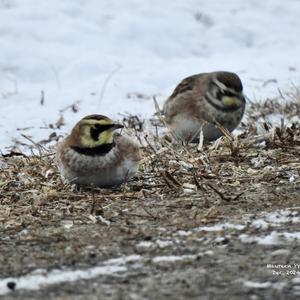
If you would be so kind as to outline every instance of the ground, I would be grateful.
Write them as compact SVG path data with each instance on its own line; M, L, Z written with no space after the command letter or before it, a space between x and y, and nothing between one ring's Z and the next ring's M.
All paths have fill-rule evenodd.
M296 299L300 292L299 263L299 177L300 161L299 88L294 99L289 98L299 84L299 52L300 2L276 0L220 1L179 0L109 1L56 0L48 1L0 0L0 103L0 298L12 299ZM162 128L158 128L159 137L148 130L150 124L139 122L139 118L148 119L154 114L153 95L161 106L182 79L193 74L224 70L236 72L242 80L247 101L247 111L239 130L214 144L182 146L163 138ZM61 181L54 159L55 148L49 147L65 136L79 119L91 113L105 114L116 120L124 119L127 134L133 132L142 143L143 160L138 176L115 190L79 189ZM279 91L281 99L271 100ZM282 92L292 89L288 96Z
M8 299L136 299L296 299L300 292L299 194L300 142L300 127L298 123L281 125L277 127L265 122L260 130L254 125L259 117L250 106L248 110L248 123L240 126L239 132L236 136L227 135L215 143L200 145L184 145L170 142L170 137L147 136L145 145L141 149L144 158L138 176L116 189L82 189L64 182L60 178L55 162L54 149L45 149L39 145L40 154L29 156L15 151L4 155L0 158L0 220L1 224L0 263L0 295ZM137 118L129 117L124 124L133 128L138 138L145 137ZM263 104L259 110L264 117L279 103L270 101ZM286 116L291 109L297 108L297 102L279 106Z

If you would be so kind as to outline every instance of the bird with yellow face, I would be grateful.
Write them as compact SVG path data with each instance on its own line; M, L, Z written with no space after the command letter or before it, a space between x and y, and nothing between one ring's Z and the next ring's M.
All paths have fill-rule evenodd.
M80 120L74 127L69 135L58 145L56 155L59 169L62 177L71 183L84 186L105 187L110 187L119 185L134 176L137 171L140 159L139 146L129 137L115 133L116 130L124 127L114 122L109 118L105 116L96 114L87 116Z
M215 125L220 125L227 129L231 132L237 127L241 120L245 110L245 98L243 94L243 89L241 81L237 74L231 72L221 71L197 74L186 78L180 82L171 95L166 101L164 105L164 113L166 123L174 136L183 141L190 142L198 142L201 130L205 141L214 141L221 136L223 132Z

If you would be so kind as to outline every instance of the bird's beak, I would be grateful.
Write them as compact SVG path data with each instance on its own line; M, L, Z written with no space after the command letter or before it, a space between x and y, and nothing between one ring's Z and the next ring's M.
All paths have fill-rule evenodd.
M124 128L124 126L120 124L113 124L112 128L115 130L117 129Z
M222 102L223 100L224 105L227 107L239 107L241 104L241 100L237 97L232 97L224 96Z

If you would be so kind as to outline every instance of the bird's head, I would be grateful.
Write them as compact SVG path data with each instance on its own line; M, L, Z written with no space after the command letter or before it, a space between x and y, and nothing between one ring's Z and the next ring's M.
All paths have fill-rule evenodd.
M113 134L115 129L123 128L123 125L118 124L114 122L109 118L103 115L99 115L93 114L95 115L90 115L85 117L78 122L73 129L71 133L71 137L76 141L78 146L85 148L90 148L97 147L103 145L108 145L113 144Z
M240 78L235 73L220 71L215 73L212 77L210 84L210 92L209 90L211 100L213 100L216 105L225 110L237 110L245 105L245 98L243 94L243 87Z

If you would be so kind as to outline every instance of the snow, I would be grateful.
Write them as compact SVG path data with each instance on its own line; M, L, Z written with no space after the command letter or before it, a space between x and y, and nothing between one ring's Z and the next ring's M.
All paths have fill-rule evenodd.
M270 234L263 237L254 236L250 236L247 234L241 234L239 237L242 242L247 243L252 243L256 242L257 244L264 245L273 245L280 244L280 235L275 231L274 231Z
M154 246L154 243L150 241L142 241L140 242L136 245L137 249L141 250L142 249L146 249L150 248Z
M173 245L175 241L173 241L157 239L156 241L142 241L137 244L136 247L139 251L146 250L152 248L157 248L157 247L162 249Z
M260 245L274 245L285 244L288 242L292 242L298 240L300 240L300 232L286 232L280 233L276 231L272 231L270 234L263 236L250 236L246 234L241 234L239 237L242 242L247 243L254 243L254 242Z
M291 280L294 284L300 284L300 277L296 277Z
M41 269L35 270L32 272L23 276L16 278L0 278L0 295L6 294L10 291L7 285L10 281L16 283L16 289L38 290L39 289L51 285L66 282L73 282L82 279L90 279L95 278L99 276L106 275L112 275L126 272L127 270L126 263L136 262L142 259L140 255L129 255L107 260L100 266L93 267L86 269L73 270L69 269L55 269L48 271Z
M269 226L270 224L264 220L262 219L256 219L258 220L254 220L251 224L253 227L263 229L261 230L266 230Z
M256 243L262 245L284 245L294 241L300 240L300 231L292 232L279 232L274 230L269 233L266 233L269 228L280 228L283 223L298 224L300 221L299 212L296 210L300 208L288 208L272 211L274 212L264 212L257 215L246 216L241 220L241 224L231 223L228 222L224 223L217 223L213 225L199 227L192 230L194 231L185 231L179 230L176 235L184 238L195 232L215 232L217 233L222 232L223 236L214 239L214 243L220 243L224 238L229 239L233 236L230 231L241 231L245 229L252 228L260 229L260 236L256 233L252 235L241 233L238 238L244 243Z
M262 218L256 219L251 222L251 226L265 230L266 229L270 226L274 227L279 226L283 223L298 223L300 222L300 218L297 211L291 211L291 209L282 209L272 212L264 213L262 214Z
M300 240L300 232L294 232L288 233L290 232L285 232L282 234L286 239L291 240Z
M173 242L168 240L160 240L160 239L156 241L156 243L159 248L163 248L173 245Z
M205 231L209 232L218 231L222 231L227 229L231 229L242 230L246 227L243 225L228 223L218 223L212 226L206 226L200 227L196 230L199 231Z
M72 282L76 281L80 279L89 279L94 278L101 275L112 275L120 272L124 272L128 269L124 266L98 266L100 267L95 267L85 270L54 270L50 272L47 272L41 269L40 272L35 271L33 274L29 274L18 278L10 278L0 279L0 295L7 294L9 290L6 283L12 282L16 282L16 289L38 290L42 287L65 282Z
M263 289L268 288L272 286L272 283L270 282L257 282L249 281L245 281L244 284L247 287L252 288Z
M278 224L290 222L293 223L298 223L300 222L300 218L297 211L292 211L289 209L283 209L270 213L266 213L265 215L267 223L268 222L273 223L273 225Z
M236 232L250 228L260 228L259 235L256 230L251 235L242 233L238 236L242 243L256 243L263 246L276 245L290 246L291 243L300 241L300 231L290 232L266 231L270 228L280 229L280 224L289 222L296 224L300 222L298 211L299 207L295 207L288 209L275 211L267 213L264 212L258 215L246 216L241 220L241 224L227 223L219 223L209 226L204 226L187 231L183 230L178 230L174 235L174 239L159 239L152 241L141 241L136 244L136 248L140 250L149 250L157 248L165 248L174 244L186 243L189 236L196 232L212 232L218 234L222 231L223 236L218 236L212 239L206 239L208 243L222 243L224 238L228 239L237 237ZM208 250L194 254L153 256L135 254L127 256L118 257L102 262L97 266L85 269L71 269L63 267L49 271L45 270L36 270L28 274L15 278L0 278L0 295L9 293L8 282L16 282L16 289L24 289L35 290L55 284L66 282L73 282L82 279L88 279L95 278L99 276L112 275L120 273L124 276L132 269L137 268L143 268L147 263L158 264L172 264L178 262L188 262L207 255L210 256L214 255L214 251ZM268 288L268 282L261 283L250 281L245 281L244 285L250 288ZM281 255L289 255L288 249L281 248L276 250L271 253L272 256ZM72 222L63 219L62 224L67 229L72 226ZM299 281L298 277L293 280L296 285ZM272 288L281 288L281 285L273 286L272 284ZM165 227L160 229L165 232ZM26 231L21 234L27 234Z
M15 138L23 142L29 143L21 134L31 136L36 141L47 138L53 129L49 128L49 124L54 124L63 114L66 125L56 130L57 134L65 135L80 118L89 113L100 113L118 119L125 113L137 114L149 118L155 110L151 97L156 94L160 106L181 79L191 74L217 70L230 70L238 73L243 81L246 95L253 101L277 94L277 88L288 89L292 84L299 85L300 54L300 42L298 37L300 5L299 0L255 0L241 1L237 0L217 1L193 0L146 0L142 1L66 0L39 1L31 0L0 0L0 99L1 103L0 118L0 150L4 152L7 146L11 145ZM75 114L70 107L75 103L80 110ZM44 94L44 104L41 106L42 90Z
M275 256L286 256L290 254L291 252L290 250L286 249L277 249L279 250L272 251L271 255L274 257Z
M279 282L273 283L268 281L264 282L246 281L243 282L243 283L245 287L247 287L253 289L262 289L271 288L277 290L281 290L286 287L287 283L285 282Z
M119 257L117 258L111 259L106 262L105 261L105 265L121 265L125 263L129 263L138 261L142 259L143 258L139 255L134 254L132 255Z
M195 255L186 255L178 256L174 255L171 255L167 256L158 256L152 259L153 263L157 263L168 262L172 263L175 262L187 260L194 260L199 256ZM204 254L198 254L201 256Z
M179 236L183 236L184 237L188 236L192 234L192 231L179 230L175 233Z

